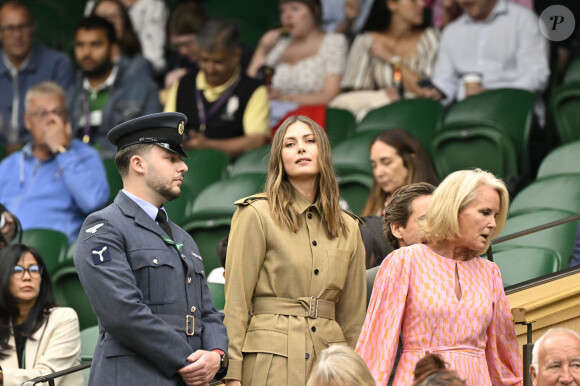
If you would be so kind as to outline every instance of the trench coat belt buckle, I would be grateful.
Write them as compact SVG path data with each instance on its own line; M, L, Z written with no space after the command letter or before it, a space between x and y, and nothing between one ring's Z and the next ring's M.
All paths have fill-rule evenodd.
M252 314L274 314L303 317L313 319L322 318L335 320L335 309L336 303L328 300L315 297L304 297L296 299L283 298L279 297L258 297L254 299L252 309Z
M184 333L188 336L194 336L196 331L201 331L201 321L193 315L185 315L185 322L182 315L173 315L157 314L155 315L165 322L171 327L178 332Z

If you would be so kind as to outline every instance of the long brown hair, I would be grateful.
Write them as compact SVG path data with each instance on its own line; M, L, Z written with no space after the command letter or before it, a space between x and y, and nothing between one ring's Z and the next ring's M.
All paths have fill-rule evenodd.
M95 12L100 3L107 2L115 4L123 20L123 30L121 36L116 36L118 43L122 53L129 57L131 57L142 52L141 44L127 10L123 4L118 0L99 0L93 8L92 15L96 15Z
M270 153L268 177L266 183L266 192L270 205L272 215L278 223L287 227L295 233L301 228L301 218L291 205L295 199L295 189L291 184L284 170L282 156L283 140L289 126L297 122L302 122L311 128L318 147L318 163L319 167L317 199L319 203L322 219L326 226L327 236L331 239L338 237L341 230L345 237L348 231L339 206L339 190L334 171L329 141L324 130L315 122L306 116L291 116L283 122L274 136Z
M383 131L376 136L370 144L369 149L378 141L382 142L396 149L398 155L402 158L404 167L407 169L407 177L403 186L411 183L420 182L427 182L433 185L437 186L439 182L427 153L417 138L405 130L396 128ZM389 194L383 191L375 178L368 198L362 213L363 216L374 215L383 207Z

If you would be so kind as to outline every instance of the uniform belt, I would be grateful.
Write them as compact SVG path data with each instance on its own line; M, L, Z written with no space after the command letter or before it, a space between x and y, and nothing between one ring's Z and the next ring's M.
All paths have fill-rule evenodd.
M171 327L178 332L183 333L190 336L193 335L200 335L202 326L200 318L196 318L192 315L175 315L157 314L155 315L161 319Z
M288 363L288 369L287 386L303 386L306 382L305 376L306 360L305 356L306 352L306 338L305 334L310 333L310 329L305 325L304 321L310 319L324 318L326 319L335 320L335 309L336 303L331 301L314 297L306 297L294 299L275 297L259 297L254 299L252 309L252 314L273 314L299 317L297 318L290 318L288 325L287 349ZM315 352L318 356L320 351L326 347L326 343L316 335L311 335ZM263 385L266 381L264 378Z
M254 299L252 309L252 314L277 314L281 315L305 317L315 319L319 317L328 319L335 320L335 309L336 303L331 301L314 297L305 297L294 299L275 297L259 297Z

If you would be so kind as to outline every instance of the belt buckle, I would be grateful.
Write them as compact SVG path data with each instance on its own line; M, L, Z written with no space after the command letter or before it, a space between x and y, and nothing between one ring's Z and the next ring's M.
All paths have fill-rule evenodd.
M311 296L313 297L310 297L309 307L309 311L308 318L315 319L319 318L318 317L318 307L319 299L315 297Z
M193 315L186 315L186 327L185 331L186 335L191 336L193 336L195 331L195 320ZM190 330L190 323L191 325L191 333ZM190 321L191 319L191 323Z

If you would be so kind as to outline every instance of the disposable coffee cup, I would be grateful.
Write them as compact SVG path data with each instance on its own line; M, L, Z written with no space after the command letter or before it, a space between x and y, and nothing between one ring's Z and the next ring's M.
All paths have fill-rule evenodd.
M482 82L482 75L478 73L467 73L462 78L465 85L474 85L481 84Z

